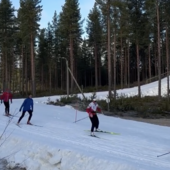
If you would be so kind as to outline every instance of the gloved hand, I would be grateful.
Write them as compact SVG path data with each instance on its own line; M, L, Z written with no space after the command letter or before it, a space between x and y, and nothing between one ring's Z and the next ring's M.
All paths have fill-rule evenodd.
M93 114L89 114L90 117L93 117Z

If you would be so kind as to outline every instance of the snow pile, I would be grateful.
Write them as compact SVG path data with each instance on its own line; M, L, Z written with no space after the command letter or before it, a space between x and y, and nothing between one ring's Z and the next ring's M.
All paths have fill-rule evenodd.
M45 145L40 145L29 141L25 141L17 138L13 138L13 139L6 142L1 146L1 157L6 157L8 162L7 168L14 168L17 164L28 169L35 170L80 170L80 166L82 170L87 170L91 169L96 170L110 170L114 168L116 170L139 170L139 169L124 163L124 162L113 161L109 161L102 159L96 159L95 156L91 156L87 157L88 156L73 151L73 150L67 151L69 150L57 149L57 147L53 148L49 146ZM11 153L10 155L6 155L6 153Z

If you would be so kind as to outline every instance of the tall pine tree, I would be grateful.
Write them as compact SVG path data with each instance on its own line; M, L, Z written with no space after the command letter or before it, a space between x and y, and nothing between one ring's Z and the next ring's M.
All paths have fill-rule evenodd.
M37 31L39 30L39 22L41 18L40 19L42 8L41 4L40 6L41 0L20 0L20 8L19 10L21 23L19 24L22 24L21 29L23 33L22 38L28 37L30 44L30 50L31 68L31 79L32 95L35 96L36 94L35 77L35 53L34 51L35 39L37 35Z
M79 40L81 39L82 31L82 26L80 12L78 0L66 0L64 5L62 9L62 12L60 16L60 25L62 28L63 35L68 39L68 45L64 47L66 51L68 47L69 49L69 55L70 67L74 77L76 77L75 72L76 74L76 56L78 49L79 44L80 44ZM71 91L73 91L74 80L75 79L71 78Z
M97 7L96 2L93 8L90 12L88 16L87 31L87 32L89 39L89 47L92 47L93 49L94 58L95 62L95 86L97 91L98 89L98 87L99 83L98 83L101 78L99 79L99 75L101 75L100 71L101 63L101 59L100 52L102 40L102 28L101 17L99 9ZM100 84L101 86L101 81Z
M0 5L0 42L1 60L1 69L3 85L3 89L11 87L10 86L10 81L11 76L10 72L10 68L13 68L12 58L14 42L14 35L15 29L14 31L16 21L14 13L14 7L12 7L12 4L10 0L1 0Z

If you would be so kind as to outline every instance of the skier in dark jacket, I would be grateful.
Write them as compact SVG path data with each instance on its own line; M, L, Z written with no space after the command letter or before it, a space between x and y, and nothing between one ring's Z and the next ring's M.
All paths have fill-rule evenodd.
M22 114L20 118L19 119L17 124L19 124L21 120L24 116L27 111L29 113L29 117L27 123L27 124L32 125L30 122L32 116L33 108L33 101L32 96L33 95L29 94L28 98L26 98L21 106L20 110L18 111L21 111L23 107L23 109Z

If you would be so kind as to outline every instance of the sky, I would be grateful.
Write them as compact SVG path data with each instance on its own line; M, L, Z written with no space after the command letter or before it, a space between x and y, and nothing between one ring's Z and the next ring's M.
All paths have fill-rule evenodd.
M7 168L12 168L17 164L29 170L101 170L170 170L170 134L170 127L156 125L114 117L106 116L102 114L98 114L99 120L100 121L99 128L104 131L114 132L115 134L96 132L94 133L100 138L91 137L89 131L91 127L90 121L86 112L76 110L76 109L68 105L64 106L47 105L47 100L55 101L56 99L60 99L61 96L45 96L47 97L34 98L34 110L31 122L35 125L27 125L28 114L21 120L19 128L16 124L20 115L19 109L24 99L14 99L10 107L11 114L16 115L11 118L4 116L4 105L0 104L0 134L4 133L4 128L8 127L0 140L0 159L5 158L8 162ZM158 90L157 88L158 82L153 83L142 86L141 91L143 95L156 95ZM122 94L128 96L136 94L137 87L134 88L118 90L118 94ZM108 92L97 92L97 99L107 98ZM166 77L162 81L162 94L166 94ZM86 98L92 96L92 93L85 93ZM0 169L2 169L1 165L0 163ZM78 95L82 98L81 94Z
M62 6L64 6L65 2L65 0L41 0L41 5L43 5L43 9L40 24L42 29L43 28L47 28L48 21L49 22L51 22L54 15L54 11L56 11L58 15L62 10ZM93 7L95 2L95 0L79 0L79 3L80 11L82 19L87 19L87 17L90 11ZM19 0L11 0L12 3L15 8L18 9L19 7ZM86 22L84 22L83 28L85 28L86 24Z

